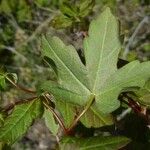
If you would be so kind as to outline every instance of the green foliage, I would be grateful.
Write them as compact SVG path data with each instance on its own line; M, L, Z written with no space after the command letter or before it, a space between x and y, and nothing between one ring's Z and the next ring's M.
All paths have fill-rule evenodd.
M0 4L0 12L2 13L3 12L7 14L10 14L11 12L11 8L15 6L12 5L12 1L8 2L8 0L2 0Z
M0 128L0 141L5 142L9 143L7 144L12 144L17 140L24 134L25 134L27 130L34 120L35 119L41 116L42 112L42 108L41 101L39 99L35 99L30 102L15 106L14 110L13 111L4 121L3 127L2 125Z
M36 3L41 6L45 6L49 5L51 0L35 0Z
M68 150L72 149L77 150L92 150L90 149L95 150L115 150L120 148L124 146L131 141L127 138L125 137L121 137L117 136L119 137L107 136L109 137L100 137L84 138L75 138L65 137L61 142L60 150Z
M85 66L81 61L76 50L73 46L66 46L58 37L42 36L42 56L53 68L57 76L57 81L45 81L40 88L43 98L45 93L50 92L55 98L53 110L55 110L58 114L58 118L55 118L50 110L52 106L50 105L50 109L45 108L43 113L43 103L38 98L31 101L22 101L22 103L16 104L12 112L9 110L8 116L4 117L0 112L0 150L5 143L12 144L24 134L35 119L41 117L42 113L46 124L50 131L56 136L59 130L60 125L58 120L59 116L66 129L66 134L76 136L73 132L78 128L74 128L68 130L70 126L84 109L89 108L82 116L75 125L80 121L86 128L97 128L114 124L113 118L111 113L120 106L120 101L117 100L121 92L133 91L138 97L139 102L148 107L150 106L149 99L150 88L148 80L150 76L150 62L144 62L134 61L126 65L119 69L117 67L118 56L121 46L119 41L118 24L116 19L108 8L96 19L91 22L88 35L84 40L83 44L85 60ZM20 23L24 25L25 21L33 21L30 25L33 27L33 30L35 25L31 25L35 23L41 19L35 19L35 22L32 20L33 15L37 18L36 14L41 13L43 8L48 14L43 12L42 16L50 16L49 12L54 11L49 8L51 4L55 5L55 8L60 7L61 14L55 17L54 18L51 23L56 28L65 28L74 26L77 28L78 24L86 24L87 18L90 14L95 4L95 0L67 1L56 0L48 1L44 0L28 1L24 0L20 1L16 1L0 0L0 14L4 13L8 17L17 19L15 23ZM60 149L109 149L114 150L124 146L130 141L126 137L100 136L83 139L82 138L68 137L63 139L60 144ZM7 32L0 39L0 48L11 48L6 44L13 39L14 32L11 28L11 25L6 23L1 31ZM12 73L7 73L1 69L0 74L0 89L4 89L6 86L5 80L7 80L17 87L17 75ZM28 38L25 31L17 25L17 31L15 35L17 40L18 33L21 33L21 35L26 37L21 39L27 39L28 44ZM37 33L45 29L45 25L41 24L29 39L35 38ZM103 5L108 4L113 8L116 2L117 1L104 1L99 2ZM14 50L18 50L17 47L20 40L10 43L15 45ZM34 6L39 9L38 13L31 10ZM150 45L146 45L143 50L148 51ZM135 60L135 56L131 56L130 60ZM44 99L47 103L50 99ZM29 92L29 93L35 94L35 92ZM29 30L29 34L33 32ZM3 45L4 42L7 46ZM48 102L49 105L52 102ZM134 90L138 88L139 90ZM93 103L91 104L91 99Z
M3 125L4 121L3 115L1 113L0 115L0 127Z
M101 8L103 8L105 6L110 7L113 12L115 12L117 7L117 1L115 0L110 0L112 1L106 0L96 0L96 4Z
M72 20L66 16L62 15L58 15L60 16L56 16L51 22L52 26L54 26L56 28L66 28L72 25Z
M63 120L66 127L69 127L72 122L73 122L75 115L75 106L67 103L68 102L58 101L56 103L56 109L60 112L63 117Z
M142 88L137 91L135 91L135 93L138 97L138 101L142 104L148 106L146 107L150 107L150 80L148 80Z
M16 13L18 21L21 22L27 19L27 20L31 20L32 18L32 14L30 6L27 4L25 0L21 0L20 2L19 0L19 5L17 9L17 13Z
M4 90L6 87L6 80L9 80L10 77L14 83L16 83L18 79L16 74L14 73L7 73L4 67L2 67L4 66L0 67L0 90Z
M0 90L2 90L6 88L5 76L1 75L0 76Z
M4 90L6 87L6 83L5 79L6 73L4 67L1 66L0 69L0 90Z
M80 122L81 120L82 124L88 128L94 127L95 128L101 127L107 125L112 125L113 123L113 119L111 114L109 114L97 113L94 109L90 109L81 117Z
M48 111L50 110L45 109L44 112L43 119L44 117L46 125L52 133L54 135L56 135L58 131L59 127L59 126L56 122L52 113L53 112Z
M51 25L56 28L64 28L73 26L75 24L79 23L84 22L84 18L89 15L92 11L93 8L95 4L95 0L79 0L81 1L77 1L73 3L71 1L69 2L70 1L63 2L61 6L60 7L61 14L56 16L53 20L52 19Z
M149 78L150 74L149 70L150 66L150 62L139 63L138 61L134 61L126 65L120 69L117 69L116 65L118 60L118 56L120 49L120 43L118 37L118 27L117 22L115 18L111 13L108 7L99 17L90 24L89 32L89 36L84 40L84 50L86 62L86 68L82 63L76 51L73 46L65 46L59 38L55 37L52 38L47 36L42 38L42 53L43 57L47 57L51 59L55 64L57 69L58 79L57 83L50 81L45 82L42 86L42 90L51 92L55 97L57 101L62 101L82 106L85 106L88 101L89 97L94 94L95 96L95 101L91 108L95 115L103 113L109 113L117 109L121 105L117 99L117 98L122 91L129 91L132 89L129 87L142 87L147 79Z
M16 13L13 15L16 15L19 22L24 21L26 19L31 19L32 15L31 16L31 11L30 7L25 0L18 1L16 0L11 1L13 0L2 0L0 4L0 13L4 13L8 15L11 15L11 13Z

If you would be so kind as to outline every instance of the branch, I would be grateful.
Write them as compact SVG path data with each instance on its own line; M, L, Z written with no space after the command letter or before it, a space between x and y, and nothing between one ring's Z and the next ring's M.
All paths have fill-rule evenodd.
M0 49L5 49L15 54L19 57L25 62L27 62L27 58L23 55L17 51L15 51L17 50L13 47L2 45L0 45Z
M34 94L36 94L36 91L33 91L25 88L19 85L14 82L8 77L6 75L6 79L13 85L18 89L23 91L27 93Z
M145 16L141 22L139 24L135 30L132 35L129 39L124 51L123 55L123 59L126 59L127 55L128 54L130 50L130 46L131 46L135 38L139 31L143 26L144 24L149 22L149 17L147 16Z
M50 12L51 13L56 13L56 10L53 10L47 7L43 7L38 4L37 2L34 2L39 9Z
M48 18L36 28L32 35L23 43L22 43L19 47L23 46L27 44L33 40L34 40L36 36L42 33L44 28L48 27L48 26L50 22L52 17L50 17Z
M48 18L39 25L28 39L27 37L27 40L26 40L17 47L17 49L21 48L21 47L26 45L33 40L34 40L37 35L42 33L43 29L47 27L48 27L48 26L50 22L52 17L50 17ZM7 50L8 50L17 55L21 58L26 62L27 62L27 58L21 54L17 51L15 51L17 50L13 47L2 45L1 47L6 49ZM20 28L16 22L13 16L11 14L10 18L11 16L11 20L10 21L14 28L16 29Z

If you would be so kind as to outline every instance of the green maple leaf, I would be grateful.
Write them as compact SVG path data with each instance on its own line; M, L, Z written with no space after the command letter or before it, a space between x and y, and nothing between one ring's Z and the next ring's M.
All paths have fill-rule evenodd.
M81 106L85 106L88 101L90 96L94 94L95 101L91 108L94 114L98 115L101 114L107 114L115 110L120 106L120 102L117 100L118 96L121 92L131 90L131 87L142 87L146 81L150 76L150 61L141 63L137 60L130 63L119 69L117 67L118 56L121 47L118 36L118 23L115 17L111 13L108 7L97 19L92 21L89 28L88 36L84 40L84 50L86 65L83 65L74 47L70 45L66 46L60 39L56 37L52 37L44 36L42 39L42 53L43 57L47 57L52 63L56 65L56 71L58 79L57 82L50 81L46 81L41 87L42 90L51 92L58 101L63 101L68 103L72 103Z

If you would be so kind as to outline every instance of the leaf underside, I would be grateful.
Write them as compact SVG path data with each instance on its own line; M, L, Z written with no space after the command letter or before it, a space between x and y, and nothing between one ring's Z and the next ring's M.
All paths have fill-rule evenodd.
M45 56L52 60L56 64L58 78L57 82L47 81L41 86L41 90L49 92L53 94L57 101L60 101L74 104L78 106L85 106L90 96L94 94L95 96L95 101L91 108L92 113L100 119L105 120L105 114L110 113L115 110L120 106L120 102L117 99L120 93L125 90L127 91L133 87L142 87L146 81L150 76L150 61L141 63L138 61L134 61L126 65L119 69L117 67L118 55L121 47L119 42L118 25L116 18L112 15L108 7L97 19L92 21L89 28L88 36L84 40L83 44L86 63L86 66L82 64L82 63L74 47L69 45L70 46L66 46L58 37L43 36L42 41L42 56L45 57ZM88 116L87 120L90 120L91 115Z

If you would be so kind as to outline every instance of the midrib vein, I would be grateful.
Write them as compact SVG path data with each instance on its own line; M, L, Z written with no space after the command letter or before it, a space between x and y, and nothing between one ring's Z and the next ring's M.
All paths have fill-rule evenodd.
M30 107L31 108L34 102L32 102L32 104L30 104L26 110L25 112L24 110L24 112L19 118L13 126L6 131L8 132L4 132L0 137L3 137L10 131L17 125L17 123L21 122L20 121L28 111L29 109L30 111ZM15 115L15 117L16 117L16 116Z
M91 91L95 92L96 85L98 77L98 73L101 65L102 58L104 49L104 45L106 37L107 30L108 20L108 15L107 18L105 25L104 35L102 43L100 56L99 61L98 68L97 69L96 76L93 88L93 90Z
M88 88L77 78L74 74L65 64L59 57L56 53L53 48L50 44L47 39L46 39L50 48L54 54L55 56L63 65L70 73L77 82L88 92L90 92Z

